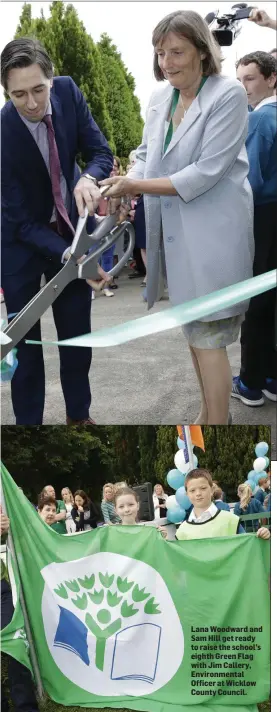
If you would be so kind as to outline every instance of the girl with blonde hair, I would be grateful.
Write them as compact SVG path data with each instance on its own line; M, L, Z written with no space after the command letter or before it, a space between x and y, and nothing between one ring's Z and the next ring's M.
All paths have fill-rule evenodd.
M239 485L238 488L237 493L240 501L235 504L234 510L234 514L241 516L249 514L256 514L265 511L263 505L255 497L252 493L251 485L246 482ZM242 524L246 530L251 531L258 530L259 526L259 520L250 520Z
M74 504L74 500L73 495L71 491L68 487L64 487L61 492L62 499L65 505L66 511L66 518L65 522L67 534L71 534L76 532L76 526L73 520L72 515L72 509Z

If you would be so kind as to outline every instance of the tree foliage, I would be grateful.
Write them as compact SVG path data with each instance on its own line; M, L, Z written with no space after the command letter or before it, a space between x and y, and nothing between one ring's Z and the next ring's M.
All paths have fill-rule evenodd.
M166 477L169 470L174 468L174 456L177 450L177 431L175 426L133 425L72 427L58 425L54 426L2 426L2 456L4 464L18 485L23 488L25 494L35 502L38 494L46 484L52 484L55 488L58 496L65 485L73 490L84 489L94 500L100 502L102 495L102 488L106 482L126 481L132 486L148 481L153 485L158 481L164 484L167 491L173 493L167 485ZM208 468L227 494L227 499L234 501L238 484L247 478L248 471L252 469L255 456L254 446L262 439L270 444L270 426L237 426L203 426L205 452L195 447L195 452L199 459L199 466Z
M134 93L135 89L134 79L125 66L118 51L112 41L107 35L103 35L99 43L95 43L92 38L86 31L84 24L78 17L78 12L72 4L66 5L60 0L51 3L50 10L50 17L46 19L42 9L40 18L32 18L31 4L24 4L15 37L26 36L36 36L45 47L53 62L55 75L66 76L71 76L84 95L94 119L107 139L112 150L118 155L127 157L131 149L136 148L141 139L143 122L140 115L140 104Z

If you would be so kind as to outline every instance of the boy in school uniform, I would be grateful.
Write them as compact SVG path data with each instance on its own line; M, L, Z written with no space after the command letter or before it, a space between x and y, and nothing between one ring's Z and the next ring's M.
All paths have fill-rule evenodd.
M186 512L186 517L184 521L177 530L176 535L177 540L184 540L228 536L232 536L238 534L246 534L239 521L239 517L225 510L219 510L212 500L213 496L213 481L210 472L205 469L199 468L191 471L187 476L185 482L185 488L188 496L192 503L191 509ZM270 531L265 527L260 527L256 533L258 537L265 539L270 539Z

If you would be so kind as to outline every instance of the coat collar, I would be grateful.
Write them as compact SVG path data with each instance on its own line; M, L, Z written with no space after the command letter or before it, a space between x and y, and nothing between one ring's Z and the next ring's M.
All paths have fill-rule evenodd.
M171 86L167 85L164 90L161 91L155 99L156 103L149 107L149 118L151 118L151 114L156 114L159 120L159 127L157 130L157 139L161 145L162 154L163 150L165 131L165 121L167 120L172 100L173 90ZM185 135L201 113L200 95L197 95L184 117L184 118L174 133L171 141L166 151L162 156L162 160L168 155L180 140ZM209 85L209 77L200 93L207 91L207 85Z

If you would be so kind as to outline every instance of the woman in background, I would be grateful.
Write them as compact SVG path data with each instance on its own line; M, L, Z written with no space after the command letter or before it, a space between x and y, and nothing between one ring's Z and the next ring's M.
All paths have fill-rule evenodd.
M97 514L96 509L94 505L91 501L87 494L82 490L77 490L74 495L74 504L72 510L72 517L76 525L76 532L91 530L97 528Z
M120 523L121 521L120 517L116 514L114 502L115 492L114 485L108 482L103 488L103 497L101 505L101 508L104 519L105 524L113 524Z
M72 513L72 509L74 504L74 500L73 495L71 491L68 487L62 488L61 495L65 505L66 511L66 521L65 519L66 529L68 534L75 533L76 531L76 526L74 520L73 522Z
M164 518L167 516L167 512L166 503L168 496L164 491L162 485L157 483L154 487L153 493L153 497L154 511L155 519Z

